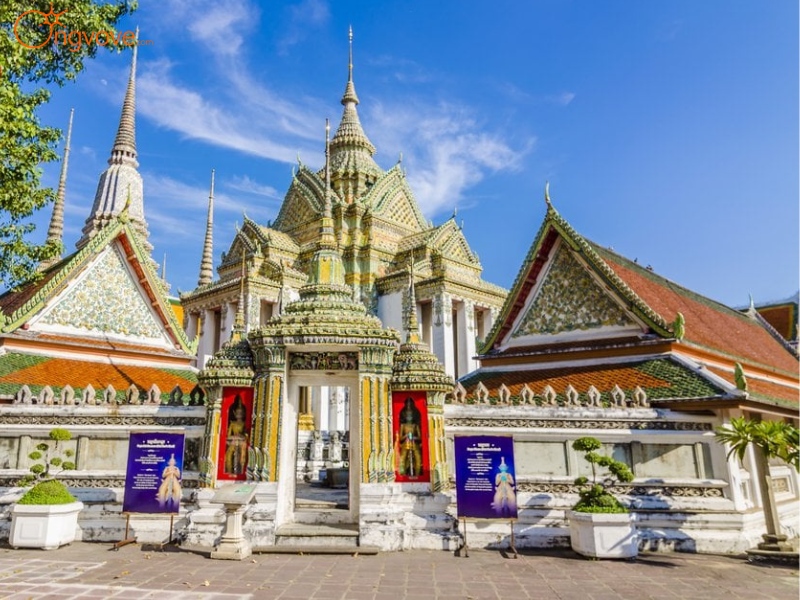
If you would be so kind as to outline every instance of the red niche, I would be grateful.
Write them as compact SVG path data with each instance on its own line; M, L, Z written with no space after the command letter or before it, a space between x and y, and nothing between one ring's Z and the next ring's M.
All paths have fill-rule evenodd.
M426 392L401 392L392 393L393 434L395 479L398 482L430 482L427 406L426 405Z
M220 439L217 467L217 480L246 480L247 457L252 423L253 389L241 387L223 388L223 396L221 410Z

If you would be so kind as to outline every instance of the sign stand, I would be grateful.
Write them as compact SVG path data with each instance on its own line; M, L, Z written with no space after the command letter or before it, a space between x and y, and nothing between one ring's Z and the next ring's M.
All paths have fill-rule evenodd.
M118 552L119 548L132 543L136 543L137 539L135 537L131 538L129 535L130 513L125 512L126 519L125 528L125 534L123 540L118 541L113 544L113 549Z
M513 518L510 521L511 536L510 534L510 548L514 553L514 558L517 559L518 557L518 553L515 545L514 522Z
M464 557L467 558L469 557L468 545L467 536L467 526L466 517L462 517L463 529L463 545L460 549L464 549Z

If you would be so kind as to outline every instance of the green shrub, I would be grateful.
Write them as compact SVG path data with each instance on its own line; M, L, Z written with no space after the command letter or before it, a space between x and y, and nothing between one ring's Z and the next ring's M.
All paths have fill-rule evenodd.
M575 479L574 483L578 486L580 499L572 509L577 512L596 513L625 513L629 510L607 490L617 481L622 482L629 482L633 480L633 473L627 465L608 456L602 455L595 452L603 446L600 441L592 437L583 437L575 440L572 445L573 450L584 452L584 459L591 464L592 472L592 479L582 476ZM601 479L598 473L598 467L606 468L605 476Z
M19 485L26 486L35 483L34 487L29 490L19 502L23 504L64 504L76 501L63 484L55 480L56 476L66 470L74 470L76 466L72 459L74 452L70 449L63 449L60 444L73 438L68 429L54 428L48 434L50 441L37 444L36 449L27 455L33 462L29 469L30 473L19 481Z
M26 492L18 502L20 505L50 505L69 504L78 500L69 492L64 484L56 480L52 479L39 482Z

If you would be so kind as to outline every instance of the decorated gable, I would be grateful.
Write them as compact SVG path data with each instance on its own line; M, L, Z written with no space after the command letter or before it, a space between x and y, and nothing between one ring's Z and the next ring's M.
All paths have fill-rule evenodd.
M121 255L118 244L114 243L106 247L84 271L36 317L30 321L30 329L58 333L87 335L92 337L103 336L119 337L139 342L145 341L172 348L165 326L151 307L151 303Z
M406 229L417 232L428 228L428 225L418 206L416 201L400 170L395 168L387 172L372 188L366 199L367 206L374 206L374 214Z
M512 330L509 342L514 345L530 343L527 338L546 336L580 338L583 331L593 337L598 333L613 335L639 329L637 323L591 275L569 249L567 244L557 244L539 285L534 287L530 298Z

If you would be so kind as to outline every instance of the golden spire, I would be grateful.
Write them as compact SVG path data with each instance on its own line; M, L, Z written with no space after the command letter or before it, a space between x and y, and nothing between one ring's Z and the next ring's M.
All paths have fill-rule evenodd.
M63 246L64 205L65 197L65 191L69 157L71 146L71 140L74 111L72 107L70 114L61 169L55 202L54 201L53 211L46 239L46 243L59 243ZM61 256L61 251L58 254L40 264L40 269L45 269L51 266L60 260Z
M202 286L211 283L213 276L213 210L215 170L212 168L207 219L205 237L198 282L198 286Z

